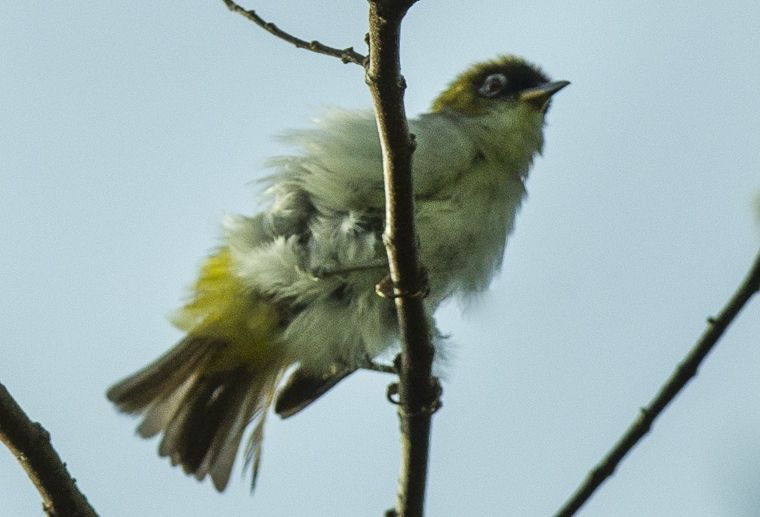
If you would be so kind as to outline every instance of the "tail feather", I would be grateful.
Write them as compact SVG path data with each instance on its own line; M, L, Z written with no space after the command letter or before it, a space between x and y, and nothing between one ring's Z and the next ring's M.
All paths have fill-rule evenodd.
M343 366L335 364L327 372L315 373L301 367L295 370L280 389L274 406L275 412L284 419L292 416L301 411L332 388L339 382L356 370L355 368Z
M112 387L107 394L120 410L129 413L143 414L143 420L137 430L141 436L148 437L164 432L159 447L159 455L169 457L173 465L181 465L185 472L201 480L210 475L216 490L225 490L245 430L249 423L256 421L246 452L246 466L253 459L253 480L254 484L260 459L264 419L273 399L274 392L283 369L276 366L263 369L254 369L249 366L237 366L232 369L220 369L211 367L225 351L227 344L217 339L188 336L173 349L152 364Z
M264 435L263 434L266 417L266 413L262 413L256 425L253 430L245 452L245 469L250 465L252 469L251 492L255 489L260 464L263 439ZM271 405L272 400L270 397L269 404Z
M171 419L179 409L186 396L187 392L193 384L195 377L191 376L175 390L167 395L156 400L145 409L143 419L137 429L138 434L144 438L150 438L160 433L167 426Z
M210 352L225 344L213 339L188 336L153 363L111 387L107 392L107 398L116 405L123 412L134 414L141 412L159 398L171 395L179 386L185 382L192 373L200 367L202 362L208 359Z

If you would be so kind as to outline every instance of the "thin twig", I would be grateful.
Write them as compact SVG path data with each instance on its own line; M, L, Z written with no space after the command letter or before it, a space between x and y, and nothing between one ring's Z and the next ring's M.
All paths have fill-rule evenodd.
M431 416L440 406L440 386L431 373L434 354L428 322L422 299L427 290L426 277L419 263L415 225L411 160L415 145L407 123L403 99L405 83L400 71L400 28L402 19L415 0L369 0L369 36L370 60L367 69L367 82L372 95L382 150L385 186L386 223L383 239L387 251L392 288L390 293L396 305L401 345L400 380L398 388L402 451L402 462L395 510L386 513L402 517L421 517L423 513L427 474Z
M717 317L708 319L708 327L698 341L647 407L641 409L640 414L617 443L597 465L590 472L584 482L558 512L555 517L569 517L575 514L608 477L612 475L618 465L625 456L650 429L654 421L666 407L696 374L699 366L718 341L723 333L750 299L760 290L760 252L743 283Z
M51 444L49 433L38 423L32 422L2 384L0 384L0 439L10 450L23 467L43 498L43 509L49 516L96 517L96 513L76 486L75 480L70 476L64 464Z
M274 24L263 19L253 10L248 10L231 0L223 0L229 10L239 14L261 27L273 35L301 49L305 49L313 52L338 58L344 63L353 63L364 67L367 60L367 57L357 52L351 47L340 49L323 44L317 40L307 41L299 38L281 29Z

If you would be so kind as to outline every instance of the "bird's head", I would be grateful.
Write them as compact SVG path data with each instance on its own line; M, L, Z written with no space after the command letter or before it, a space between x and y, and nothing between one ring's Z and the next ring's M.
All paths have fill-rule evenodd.
M508 55L474 65L458 76L434 101L431 109L432 113L452 117L480 147L485 154L491 154L502 160L510 160L524 174L534 154L540 152L543 144L544 117L549 107L552 96L570 83L566 81L552 81L537 67L518 57Z
M463 116L474 116L483 115L495 110L514 109L525 107L532 109L542 114L548 110L551 97L570 83L566 81L552 81L537 67L518 57L509 55L499 57L493 60L476 64L458 76L434 101L432 107L433 112L451 111Z

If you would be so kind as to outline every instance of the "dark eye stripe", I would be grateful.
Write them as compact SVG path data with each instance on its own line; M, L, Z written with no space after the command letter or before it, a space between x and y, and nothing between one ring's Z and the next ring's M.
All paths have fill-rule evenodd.
M481 72L473 84L473 88L480 97L488 99L507 99L512 98L520 92L546 83L549 79L539 69L521 61L511 60L501 64L493 64Z

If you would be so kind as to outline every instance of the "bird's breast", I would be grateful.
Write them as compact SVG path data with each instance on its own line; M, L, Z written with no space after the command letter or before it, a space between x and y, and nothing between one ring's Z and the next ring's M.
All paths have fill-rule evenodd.
M493 174L494 171L470 170L458 186L439 199L424 200L417 203L417 220L422 262L428 271L431 287L431 300L435 305L452 294L463 294L481 291L486 288L501 265L507 238L512 229L516 213L525 194L523 182L518 175Z

